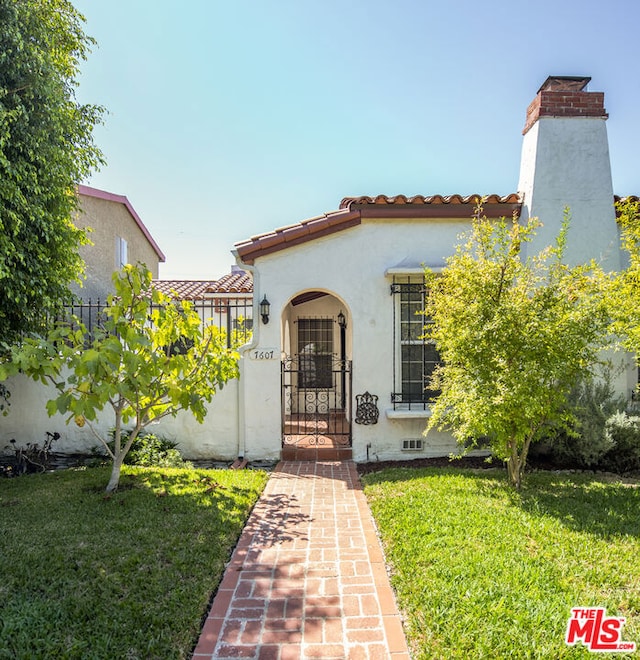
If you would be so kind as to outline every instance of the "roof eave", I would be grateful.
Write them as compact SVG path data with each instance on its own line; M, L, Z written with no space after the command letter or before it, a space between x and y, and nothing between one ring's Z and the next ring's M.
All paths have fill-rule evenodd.
M358 209L362 217L373 218L400 218L433 219L438 218L447 219L458 218L469 219L473 217L477 211L477 204L410 204L399 206L376 204L352 205L351 209ZM495 218L520 216L522 204L518 203L490 203L482 205L482 215L488 218Z
M339 210L257 236L236 244L233 253L242 263L251 265L260 257L359 225L363 218L415 218L450 219L448 218L471 219L477 211L479 203L482 207L482 214L489 218L512 217L519 217L522 205L522 198L516 192L505 197L490 195L484 198L478 195L454 195L446 197L438 195L428 197L420 196L407 197L402 195L391 197L386 196L347 198L343 199Z
M294 225L288 226L270 233L254 237L246 241L236 244L234 252L244 264L253 264L257 258L325 236L330 235L357 225L361 223L361 215L358 211L342 210L337 212L328 214Z

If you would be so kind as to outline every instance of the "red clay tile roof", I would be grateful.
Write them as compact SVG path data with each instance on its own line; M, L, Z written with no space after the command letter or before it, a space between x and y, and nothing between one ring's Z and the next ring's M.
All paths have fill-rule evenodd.
M233 272L225 275L216 282L216 293L253 293L253 280L250 274L246 272L236 273Z
M447 196L439 195L426 196L422 195L409 196L401 195L392 196L380 195L373 197L369 196L351 197L344 198L340 204L340 209L374 205L382 206L395 205L453 205L475 205L482 199L484 206L496 204L507 205L515 204L519 205L521 201L520 197L516 192L506 196L501 196L494 194L485 196L474 194L464 196L457 194Z
M343 199L338 210L263 234L252 237L235 245L237 253L244 263L253 264L256 258L359 225L363 217L400 218L472 218L478 201L483 197L479 195L424 196L420 195L409 197L404 195L392 196L379 195L375 197L348 197ZM484 197L483 210L488 217L510 216L514 213L519 215L522 202L519 195L514 193L507 196L491 195Z
M180 299L187 300L198 300L221 294L249 294L253 292L253 282L251 277L247 272L226 274L218 280L153 280L153 287L169 296L175 292Z

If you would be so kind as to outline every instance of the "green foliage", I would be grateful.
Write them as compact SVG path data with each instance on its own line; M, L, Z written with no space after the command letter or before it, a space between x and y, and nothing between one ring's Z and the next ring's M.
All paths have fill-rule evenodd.
M419 469L392 468L363 477L364 489L381 536L400 610L405 614L405 627L412 657L418 660L437 658L522 658L532 659L588 658L594 655L581 645L571 649L563 641L570 610L578 603L593 603L605 607L610 615L626 617L623 640L640 640L640 490L637 483L626 484L617 479L599 479L591 475L560 475L543 471L531 474L519 492L509 487L503 470Z
M125 458L124 463L144 467L189 467L189 464L185 462L180 453L176 448L178 444L165 438L160 438L154 434L150 433L141 433L132 444L130 449ZM129 431L122 431L122 437L123 441L128 440L129 435ZM108 446L113 450L113 441L111 441Z
M557 466L575 468L595 468L599 466L601 459L615 446L611 435L607 430L608 421L612 415L626 408L626 401L624 397L615 393L609 373L604 373L600 378L588 377L582 378L569 394L567 402L567 416L575 421L570 428L552 429L548 436L543 439L544 452Z
M629 414L623 411L619 411L610 417L606 423L606 435L612 445L611 449L603 456L600 462L600 468L621 474L640 471L640 417Z
M616 278L611 293L610 304L614 331L621 336L624 347L637 355L640 351L640 202L625 200L617 204L618 216L618 222L621 232L621 243L629 258L628 266Z
M108 468L71 470L0 481L0 597L2 611L0 627L0 659L64 658L68 660L161 659L189 659L197 640L205 613L246 520L267 479L266 472L251 470L203 470L135 468L124 466L121 490L109 496L102 495Z
M579 377L597 362L599 349L603 346L608 320L603 300L606 280L595 264L570 267L561 262L569 223L568 213L556 243L536 255L525 258L521 247L530 241L540 223L532 218L523 226L517 220L492 222L483 217L480 209L473 222L472 230L458 247L441 275L427 274L430 291L425 314L432 321L427 330L435 342L444 363L436 372L432 388L441 390L427 428L450 429L461 444L488 437L494 455L507 463L511 482L519 488L530 443L540 439L546 425L567 426L571 421L566 415L566 398Z
M68 414L67 421L74 419L79 425L87 424L113 461L113 473L106 490L115 490L124 458L141 431L151 422L183 410L190 411L200 423L207 413L207 405L228 380L238 377L238 353L226 347L226 336L214 326L208 325L203 328L199 317L189 302L173 300L152 287L151 273L143 266L128 266L114 276L115 295L109 296L105 322L87 347L85 329L81 324L61 323L45 339L29 338L19 347L12 348L10 360L0 364L0 380L21 371L35 380L53 383L60 393L46 404L49 414ZM106 407L111 408L114 415L113 450L93 426L98 414ZM174 351L169 348L179 343L185 350Z
M248 328L246 323L247 319L240 315L237 319L236 327L232 330L231 339L231 345L236 349L249 342L250 342L253 334L252 329Z
M23 333L40 329L45 313L54 311L68 295L68 283L79 278L83 265L76 248L86 240L83 232L75 228L71 220L77 205L76 185L103 161L93 142L92 132L102 113L99 107L78 104L75 97L80 62L85 59L93 41L82 32L83 18L67 0L0 0L0 165L0 341L10 343Z

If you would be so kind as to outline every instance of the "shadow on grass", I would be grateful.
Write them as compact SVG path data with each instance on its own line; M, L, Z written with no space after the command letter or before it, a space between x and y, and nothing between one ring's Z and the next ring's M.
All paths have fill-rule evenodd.
M233 509L237 504L237 496L241 497L251 490L233 484L230 479L225 478L225 470L215 474L208 470L161 469L128 467L127 472L122 475L118 489L112 496L126 498L127 491L131 491L155 495L158 498L166 498L166 502L177 503L182 502L186 508L197 507L210 507L214 502L220 510ZM103 499L109 500L112 495L107 495L102 488Z
M578 474L549 475L537 473L528 477L521 492L509 491L511 501L531 515L549 515L558 519L567 527L574 530L594 534L605 538L640 535L640 489L637 484L627 484L620 481L608 481L599 476Z
M566 527L576 531L586 532L606 538L625 536L640 536L640 484L627 482L613 476L584 473L535 472L526 475L522 489L518 492L508 484L506 472L500 468L478 470L465 468L445 467L441 468L393 468L370 474L365 478L367 483L398 482L416 479L427 479L452 478L451 489L455 488L455 478L473 481L473 489L461 487L471 496L474 491L481 497L507 499L512 506L520 508L531 516L551 516L559 520Z

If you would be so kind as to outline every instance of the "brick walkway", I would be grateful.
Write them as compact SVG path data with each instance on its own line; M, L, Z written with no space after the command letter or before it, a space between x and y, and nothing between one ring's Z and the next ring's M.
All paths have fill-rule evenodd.
M353 461L339 462L281 462L273 473L244 530L220 585L193 656L193 660L233 658L278 659L331 658L408 660L409 656L393 593L389 585L381 550Z

